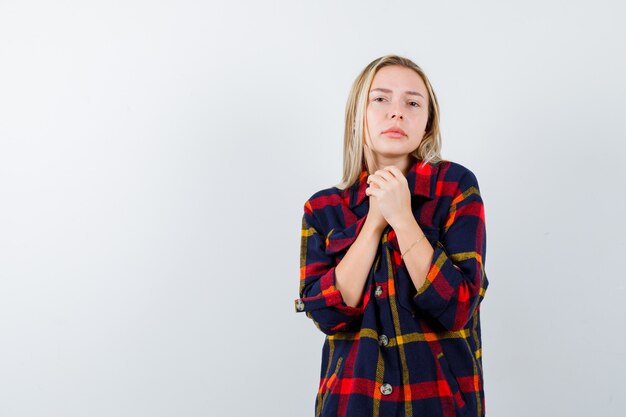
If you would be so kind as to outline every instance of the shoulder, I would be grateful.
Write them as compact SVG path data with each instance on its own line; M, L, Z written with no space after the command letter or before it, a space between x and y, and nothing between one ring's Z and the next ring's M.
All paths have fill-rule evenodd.
M327 198L342 197L344 193L348 191L348 189L342 190L334 186L319 190L311 194L307 201L311 201L321 199Z
M311 224L315 225L321 229L328 229L334 227L338 227L339 221L344 217L345 209L349 205L350 197L350 187L342 190L334 186L322 189L315 192L304 202L303 206L305 219Z
M478 187L478 183L477 178L473 171L469 167L458 162L443 159L436 165L439 167L438 174L438 181L444 181L447 183L455 183L462 187L473 186Z
M305 213L309 213L323 211L335 208L336 207L349 199L349 188L342 190L334 186L319 190L310 195L304 203Z

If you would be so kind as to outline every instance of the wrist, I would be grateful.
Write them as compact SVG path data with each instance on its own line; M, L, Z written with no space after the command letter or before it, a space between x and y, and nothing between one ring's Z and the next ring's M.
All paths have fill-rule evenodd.
M413 214L409 212L409 213L402 216L396 221L393 222L392 227L396 232L402 230L413 229L417 226L419 227L415 218Z
M365 221L363 225L363 229L368 233L380 235L382 235L383 232L386 226L386 224L375 224L371 219L370 221L371 217L368 216Z

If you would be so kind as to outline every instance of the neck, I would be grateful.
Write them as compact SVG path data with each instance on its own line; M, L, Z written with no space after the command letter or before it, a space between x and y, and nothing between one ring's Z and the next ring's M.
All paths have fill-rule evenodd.
M396 167L402 171L403 175L406 176L411 165L412 159L413 158L409 155L399 157L395 158L389 158L381 156L374 156L375 161L375 166L369 168L374 172L370 172L372 175L376 170L381 169L386 166L390 166L392 165Z

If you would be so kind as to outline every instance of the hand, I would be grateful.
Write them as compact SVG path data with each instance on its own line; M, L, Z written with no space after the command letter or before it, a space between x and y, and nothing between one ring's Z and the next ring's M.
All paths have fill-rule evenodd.
M402 172L396 167L392 165L378 170L373 174L369 175L367 181L370 185L366 190L366 195L370 196L370 211L372 204L372 200L376 200L376 208L385 219L387 223L393 227L404 219L409 216L413 216L411 206L411 194L408 187L408 183Z
M366 222L371 224L374 229L381 232L389 224L385 218L382 214L380 210L377 198L373 196L369 196L369 209L367 217ZM367 189L365 193L369 195Z

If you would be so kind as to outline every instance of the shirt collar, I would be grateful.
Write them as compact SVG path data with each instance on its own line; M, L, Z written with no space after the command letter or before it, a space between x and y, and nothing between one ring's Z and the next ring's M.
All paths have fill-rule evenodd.
M434 198L434 193L436 186L437 173L439 169L439 164L434 164L428 163L422 166L422 162L412 157L412 162L406 177L408 183L408 187L412 196L419 195L430 199ZM364 165L362 165L362 170L357 181L349 188L350 192L350 207L352 208L361 204L366 196L365 191L368 186L367 181L369 174Z

